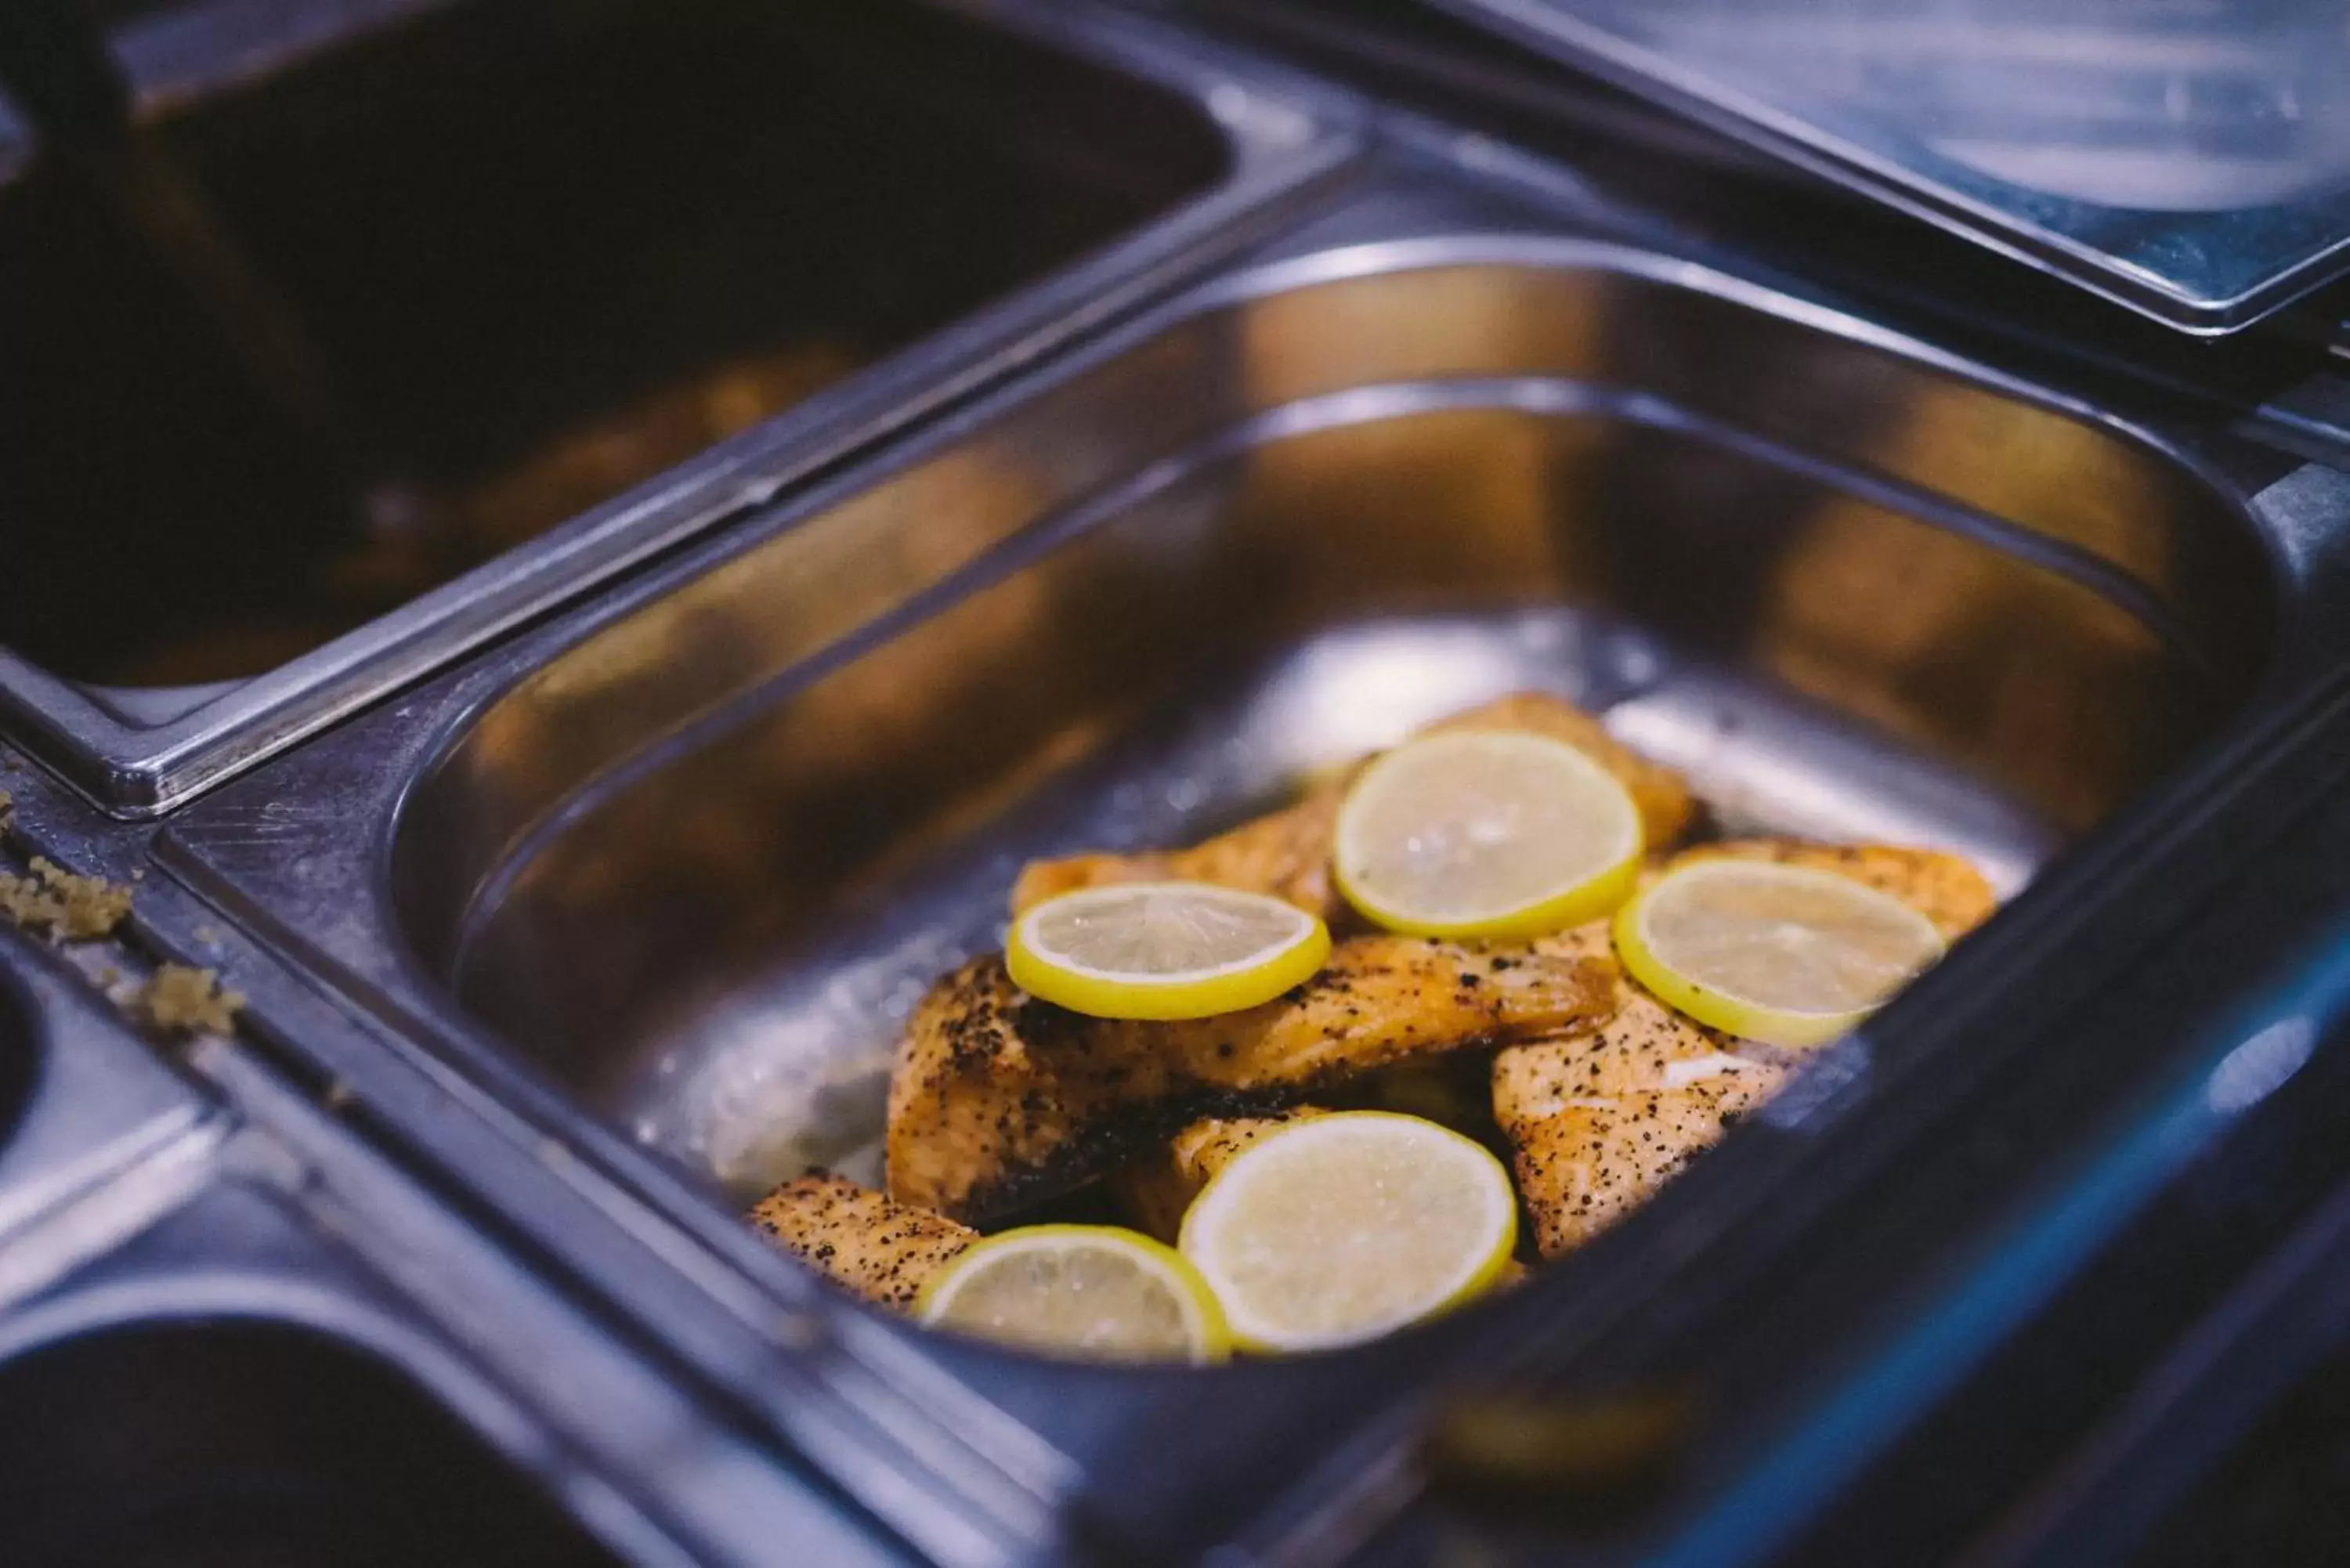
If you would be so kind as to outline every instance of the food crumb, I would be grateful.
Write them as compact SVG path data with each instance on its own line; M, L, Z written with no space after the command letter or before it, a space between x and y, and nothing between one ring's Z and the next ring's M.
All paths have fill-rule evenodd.
M0 836L4 836L14 830L14 803L11 794L5 791L0 791Z
M44 857L35 857L28 877L0 871L0 917L27 930L46 929L68 940L89 940L109 935L130 914L132 889L98 877L71 874Z
M234 1014L244 1006L244 997L224 987L216 971L173 963L162 964L131 999L132 1011L160 1029L227 1033L234 1026Z
M130 912L133 893L128 887L112 884L101 877L74 875L37 857L33 863L33 871L61 902L65 917L57 929L68 940L88 940L110 934Z

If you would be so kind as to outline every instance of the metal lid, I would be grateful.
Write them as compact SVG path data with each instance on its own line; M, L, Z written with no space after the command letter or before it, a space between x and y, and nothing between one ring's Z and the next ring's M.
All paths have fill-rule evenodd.
M1442 5L1759 147L2188 331L2219 335L2242 327L2350 268L2350 11L2338 0L1438 0Z

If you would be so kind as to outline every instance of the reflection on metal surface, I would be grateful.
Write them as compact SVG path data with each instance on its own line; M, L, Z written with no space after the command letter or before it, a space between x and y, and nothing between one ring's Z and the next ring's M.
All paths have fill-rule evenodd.
M2280 1088L2309 1061L2317 1043L2317 1026L2312 1019L2296 1015L2266 1026L2230 1052L2211 1072L2205 1090L2206 1103L2214 1113L2230 1116L2247 1110Z
M1353 156L1343 99L1285 96L1218 54L1115 14L960 0L806 8L734 2L679 11L634 0L490 5L476 0L376 0L339 44L255 80L212 60L238 88L151 107L151 134L203 176L227 223L300 320L410 504L355 508L348 476L290 446L145 260L40 161L0 189L0 327L45 394L0 419L11 568L44 585L0 606L0 722L116 814L147 816L549 606L765 500L785 485L1060 344L1232 244Z
M154 1062L104 1006L40 964L27 941L0 934L0 1237L12 1236L136 1161L176 1141L190 1139L211 1116L211 1107ZM11 1251L10 1273L55 1268L54 1248L18 1243ZM0 1279L0 1300L7 1297L7 1282Z
M442 494L417 493L413 510L323 550L309 577L282 609L255 611L228 603L229 624L203 623L180 635L115 645L101 670L105 683L130 691L230 681L268 670L536 536L608 498L727 439L853 373L857 357L820 343L721 365L681 383L660 389L602 418L542 441L481 482Z
M2220 6L2154 0L1450 0L1455 9L1499 22L1619 81L2180 325L2223 329L2239 326L2339 272L2350 259L2350 28L2332 0L2261 0Z
M1654 1390L1576 1399L1555 1395L1545 1397L1487 1391L1457 1397L1441 1407L1423 1439L1422 1459L1435 1488L1457 1501L1534 1512L1607 1514L1638 1503L1663 1480L1692 1428L1695 1411L1688 1396Z
M165 1062L100 995L109 954L57 951L0 933L0 1501L11 1521L0 1553L13 1568L289 1568L320 1563L534 1565L765 1561L783 1537L826 1563L901 1561L701 1406L672 1364L638 1361L589 1314L353 1132L334 1096L324 1104L227 1034L208 1035ZM145 886L147 917L173 902L159 877Z
M1803 700L1775 684L1712 669L1682 667L1608 711L1608 725L1619 739L1687 774L1727 836L1776 832L1821 839L1937 844L1960 854L1981 871L2003 901L2013 897L2063 839L2046 819L1960 778L1938 779L1914 767L1898 743L1847 722L1835 709Z
M1631 255L1582 248L1538 263L1319 258L1324 282L1240 290L835 502L577 644L492 704L411 798L392 867L413 939L483 1019L588 1100L702 1176L744 1189L802 1163L852 1158L874 1135L894 1022L945 962L998 939L1003 891L1024 855L1188 839L1274 800L1305 770L1391 738L1415 720L1524 684L1571 694L1691 769L1755 827L1950 843L2016 886L2061 835L2095 823L2220 715L2264 654L2263 565L2229 508L2156 452L2119 434L1746 305L1692 272L1668 283Z
M5 607L0 637L54 673L120 686L251 677L637 484L1211 183L1223 162L1222 137L1196 108L1139 86L1118 127L1095 126L1087 161L1053 156L1003 114L925 88L949 50L970 49L1044 100L1089 86L1083 70L915 6L879 6L869 19L728 4L681 14L601 0L558 18L538 7L455 6L178 116L148 131L216 188L215 205L302 315L380 452L422 488L417 513L359 535L348 473L288 447L281 420L224 370L215 343L46 161L0 202L0 251L16 275L17 338L48 392L6 448L22 566L51 579L48 595ZM91 536L103 537L110 573L78 572ZM109 604L101 638L76 594Z

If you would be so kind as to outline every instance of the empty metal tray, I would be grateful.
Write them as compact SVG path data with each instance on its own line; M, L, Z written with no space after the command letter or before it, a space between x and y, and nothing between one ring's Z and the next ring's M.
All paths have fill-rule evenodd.
M6 1561L29 1568L257 1568L282 1563L710 1564L767 1562L780 1539L827 1563L890 1565L899 1556L786 1466L754 1451L660 1367L636 1356L321 1107L224 1035L183 1042L192 1070L175 1071L90 989L81 966L0 933L0 1507L7 1512Z
M151 135L197 176L258 272L310 337L376 472L325 462L234 373L200 315L101 206L36 158L0 187L0 330L34 399L12 400L0 421L0 515L10 563L0 610L0 723L119 815L150 815L588 586L646 558L1131 305L1336 170L1350 153L1344 105L1117 16L1020 5L708 5L413 3L362 7L293 60L242 49L239 28L192 29L125 52L142 77ZM344 7L293 7L315 32Z

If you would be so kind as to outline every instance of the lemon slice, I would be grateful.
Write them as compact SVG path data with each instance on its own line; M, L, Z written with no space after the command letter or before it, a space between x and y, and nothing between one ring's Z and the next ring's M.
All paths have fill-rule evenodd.
M1408 742L1373 762L1356 781L1340 811L1335 836L1335 875L1347 898L1367 918L1391 930L1445 938L1523 936L1557 929L1605 916L1629 896L1637 884L1644 842L1638 806L1621 783L1586 754L1563 742L1525 732L1440 732Z
M1114 1227L1052 1223L1008 1231L974 1243L931 1280L917 1300L921 1322L1045 1353L1092 1360L1216 1362L1229 1355L1229 1334L1216 1299L1192 1265L1173 1250L1139 1233Z
M1228 1163L1196 1199L1182 1223L1180 1246L1216 1293L1237 1344L1251 1350L1285 1352L1331 1348L1367 1340L1449 1310L1496 1284L1509 1266L1517 1230L1517 1200L1507 1171L1483 1146L1431 1122L1390 1113L1349 1111L1298 1121L1263 1137Z
M1006 958L1014 982L1034 995L1090 1016L1130 1019L1190 1019L1239 1011L1272 999L1315 974L1329 955L1330 937L1322 920L1277 898L1201 882L1161 882L1114 885L1076 891L1045 900L1025 912L1012 927Z
M1663 876L1619 912L1614 928L1617 954L1631 975L1665 1002L1702 1023L1747 1038L1792 1048L1817 1044L1848 1031L1908 980L1940 958L1945 944L1929 919L1895 898L1834 873L1763 862L1711 859L1688 864Z

